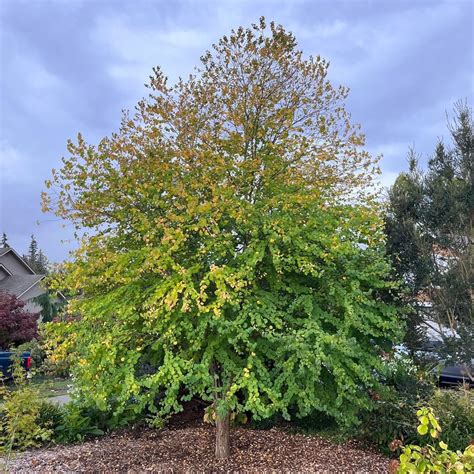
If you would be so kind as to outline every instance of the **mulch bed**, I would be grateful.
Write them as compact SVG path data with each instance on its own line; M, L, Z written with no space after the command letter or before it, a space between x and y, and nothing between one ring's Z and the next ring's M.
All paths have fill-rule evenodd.
M194 472L252 472L256 473L279 472L387 473L390 469L390 460L352 441L342 444L335 444L320 437L292 433L284 428L273 428L269 430L256 430L240 427L232 429L231 437L232 447L231 458L219 461L214 458L214 428L198 421L168 427L160 431L145 428L114 433L105 437L74 445L46 448L17 455L12 460L8 468L10 472L140 472L147 471L169 473Z

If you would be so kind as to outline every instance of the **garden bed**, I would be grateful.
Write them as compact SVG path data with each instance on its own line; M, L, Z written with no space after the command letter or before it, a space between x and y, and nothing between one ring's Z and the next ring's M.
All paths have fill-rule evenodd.
M337 444L320 437L293 433L283 428L273 428L269 430L256 430L239 427L232 430L232 454L229 460L217 461L213 456L214 430L212 426L198 422L191 422L183 425L173 426L160 431L143 428L115 433L105 437L74 445L53 447L16 455L7 468L12 472L52 471L59 472L103 472L146 471L187 472L191 471L212 472L261 472L265 471L292 472L356 472L385 473L389 471L390 460L353 441Z

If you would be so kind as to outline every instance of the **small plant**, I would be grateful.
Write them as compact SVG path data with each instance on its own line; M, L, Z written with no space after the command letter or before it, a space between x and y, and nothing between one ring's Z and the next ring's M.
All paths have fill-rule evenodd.
M397 472L400 474L427 473L437 472L444 473L469 473L474 471L474 445L469 445L463 452L459 450L455 452L448 449L448 445L442 441L438 441L434 444L428 444L422 447L414 444L406 446L402 446L402 453L400 456L400 464ZM439 438L442 430L440 425L431 408L423 408L417 411L417 415L419 423L417 431L421 436L425 436L429 433L433 441Z
M0 387L0 451L3 455L3 469L6 471L13 450L24 450L33 447L37 447L52 439L53 435L53 426L46 419L42 424L40 417L42 402L40 402L38 390L29 383L25 373L20 364L20 358L15 358L12 373L15 387L7 387L3 381Z
M81 442L90 437L96 436L104 434L104 431L100 429L97 425L93 423L92 419L84 413L80 407L73 403L68 403L64 408L62 423L55 428L55 440L61 443Z

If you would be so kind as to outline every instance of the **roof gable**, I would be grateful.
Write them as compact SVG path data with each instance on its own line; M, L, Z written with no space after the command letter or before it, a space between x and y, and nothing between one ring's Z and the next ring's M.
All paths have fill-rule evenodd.
M10 247L4 247L0 249L0 263L13 275L20 273L21 274L28 274L33 275L37 274L34 271L14 249ZM12 264L14 260L15 264Z

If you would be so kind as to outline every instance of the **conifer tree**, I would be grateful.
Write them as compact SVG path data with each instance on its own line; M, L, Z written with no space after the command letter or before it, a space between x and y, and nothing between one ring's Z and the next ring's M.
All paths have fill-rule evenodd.
M5 232L3 232L0 244L1 247L7 248L9 247L8 240L7 236Z
M438 354L453 361L470 363L474 355L474 320L473 316L474 298L474 265L473 259L474 229L474 187L472 170L474 159L474 132L472 110L465 102L457 102L454 108L454 119L447 123L453 145L449 148L440 140L436 146L433 156L429 161L426 173L422 173L411 163L409 173L401 173L389 193L389 211L386 221L386 229L388 237L388 249L399 276L404 279L410 290L409 300L413 308L410 326L414 329L406 335L419 335L428 327L437 332L443 343ZM422 347L420 337L406 340L413 351Z

